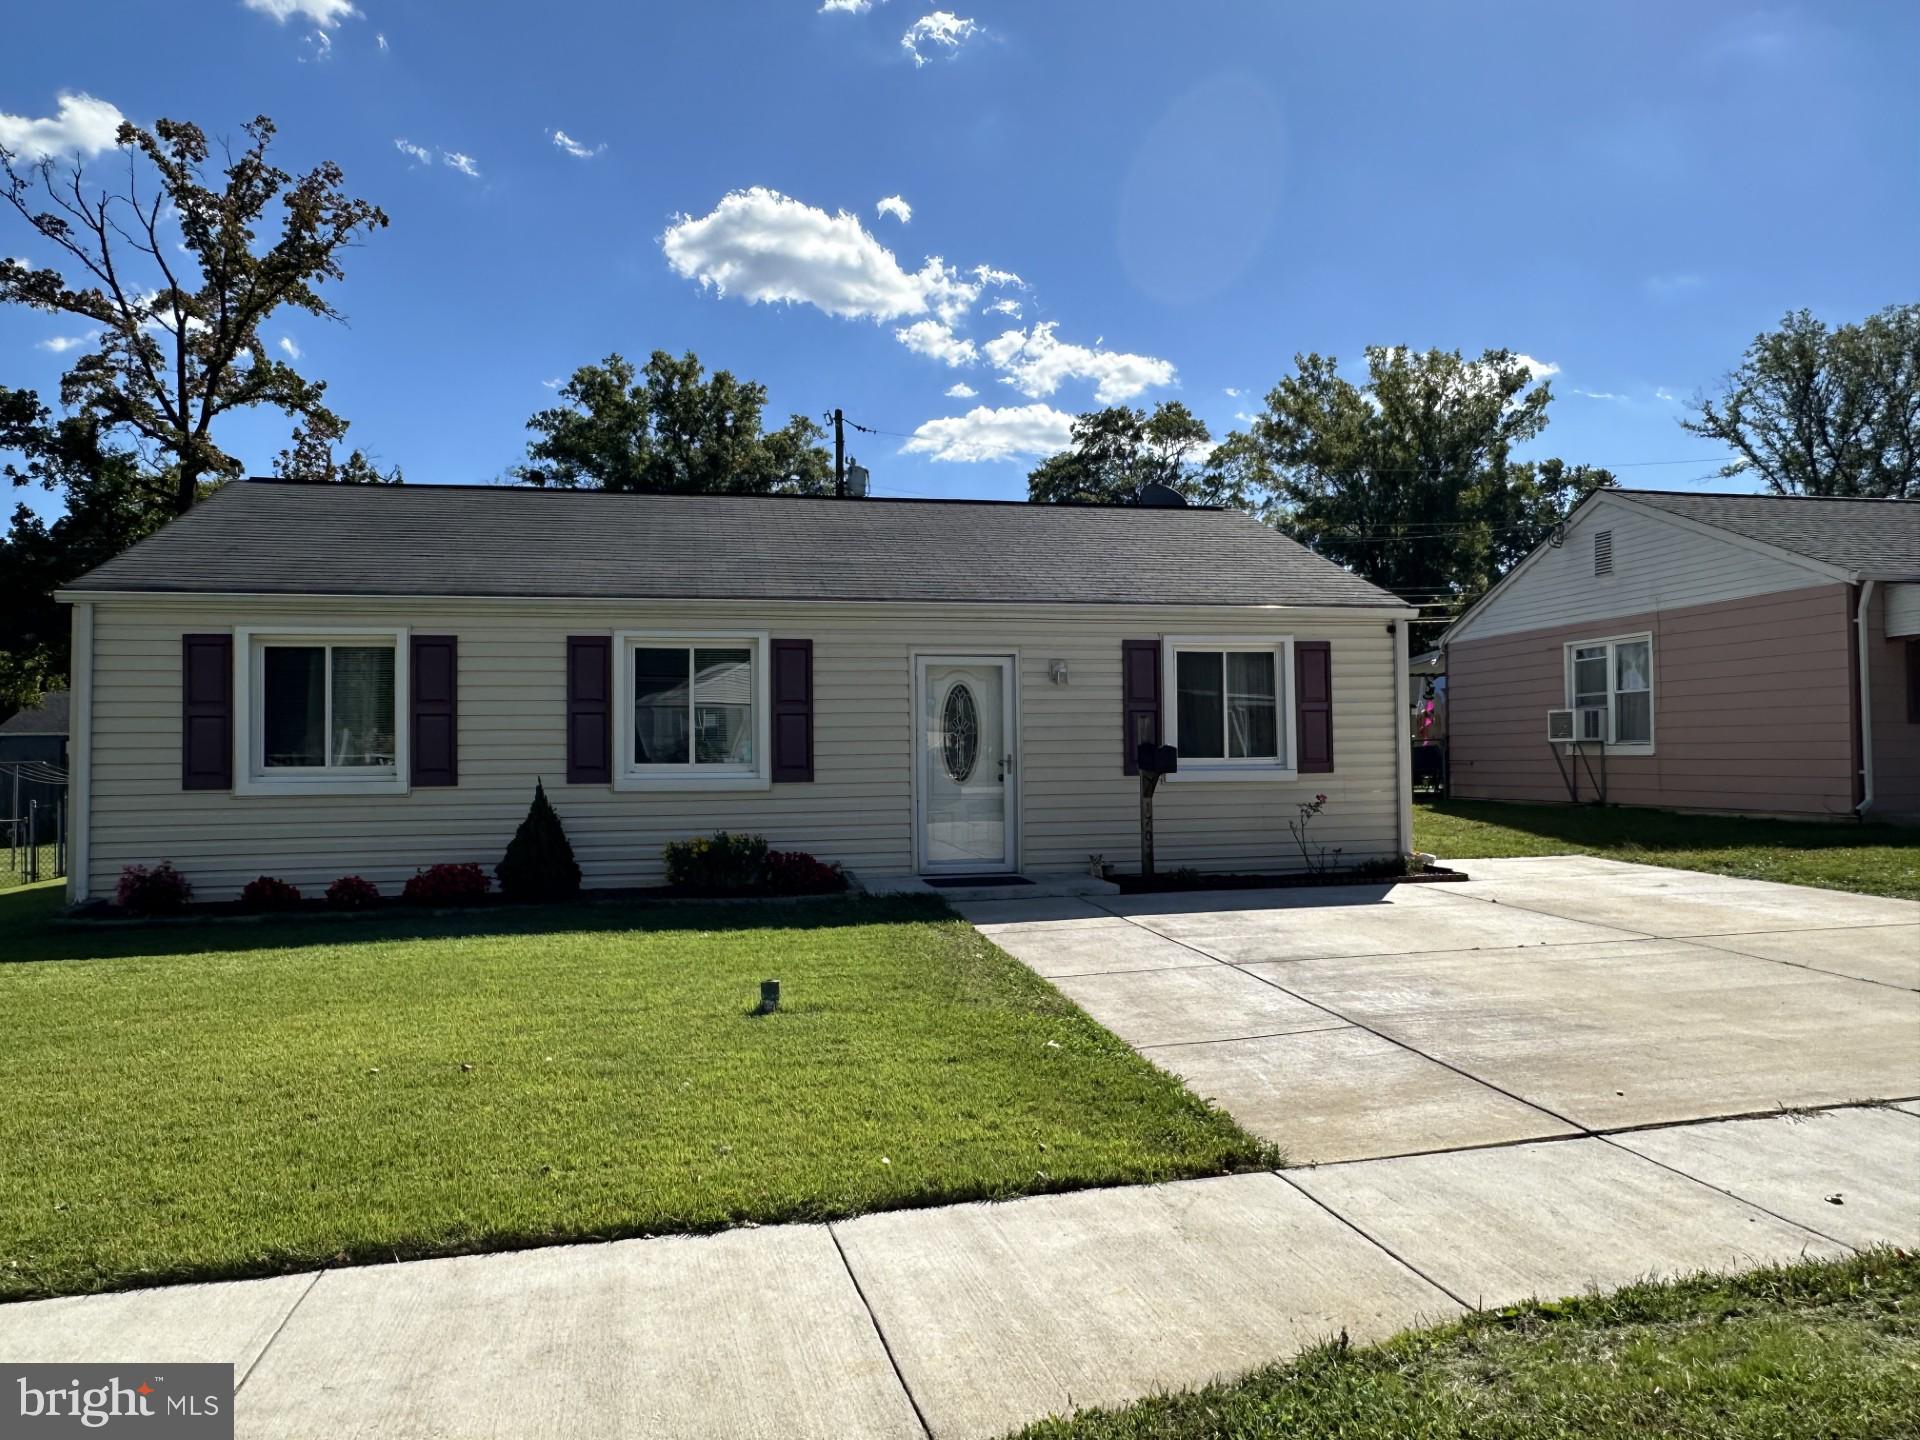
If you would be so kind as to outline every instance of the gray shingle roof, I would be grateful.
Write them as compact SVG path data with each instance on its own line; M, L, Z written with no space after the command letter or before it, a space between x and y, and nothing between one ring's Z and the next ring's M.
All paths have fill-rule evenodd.
M69 727L70 695L66 690L48 691L37 707L17 713L0 724L0 734L15 735L67 735Z
M1903 579L1920 577L1920 501L1646 491L1622 489L1604 493L1715 527L1872 578Z
M1044 506L1009 503L614 494L479 486L352 486L249 482L226 486L179 520L68 586L70 591L531 597L813 599L877 601L1353 606L1399 604L1392 596L1247 516L1221 510Z

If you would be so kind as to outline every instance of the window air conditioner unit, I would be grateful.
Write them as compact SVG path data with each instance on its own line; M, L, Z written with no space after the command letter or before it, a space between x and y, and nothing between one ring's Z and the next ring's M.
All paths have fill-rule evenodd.
M1604 707L1590 706L1576 709L1568 708L1550 709L1548 713L1548 742L1553 743L1602 743L1606 737L1606 711Z

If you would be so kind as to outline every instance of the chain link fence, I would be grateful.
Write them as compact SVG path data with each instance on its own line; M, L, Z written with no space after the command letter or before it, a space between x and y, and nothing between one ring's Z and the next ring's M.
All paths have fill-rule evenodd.
M64 876L67 868L67 773L62 767L41 761L0 764L0 803L7 807L0 815L0 889Z

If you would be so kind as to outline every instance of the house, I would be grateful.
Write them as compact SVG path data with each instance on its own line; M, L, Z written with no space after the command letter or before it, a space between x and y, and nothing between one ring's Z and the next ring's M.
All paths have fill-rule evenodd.
M1787 816L1920 818L1920 501L1812 498L1607 489L1583 500L1558 536L1532 553L1445 632L1453 796L1522 801L1606 800L1611 803ZM1557 719L1577 743L1549 743L1549 711L1573 711Z
M74 608L74 899L109 894L124 865L172 860L206 899L229 897L263 872L311 889L357 873L391 890L421 866L448 860L495 864L543 778L592 888L657 883L666 842L721 829L748 830L871 877L1087 873L1091 855L1129 867L1139 852L1136 741L1176 744L1182 759L1155 799L1158 863L1216 870L1283 868L1293 850L1285 824L1302 798L1330 796L1314 837L1353 863L1409 851L1405 604L1244 515L1210 509L1053 507L999 502L644 495L465 486L364 487L238 482L60 593Z
M64 768L67 760L69 725L69 693L63 690L47 692L37 707L18 712L0 723L0 766L31 762Z

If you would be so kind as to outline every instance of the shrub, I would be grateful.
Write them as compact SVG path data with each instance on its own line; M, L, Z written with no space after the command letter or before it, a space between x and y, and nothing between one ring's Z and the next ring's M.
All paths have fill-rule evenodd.
M365 879L356 875L340 877L329 886L326 892L326 903L334 909L351 910L371 908L380 898L377 886Z
M277 878L263 875L250 882L244 887L241 898L243 905L248 909L262 911L282 911L296 908L301 902L301 892L293 885Z
M790 851L769 851L766 856L765 873L765 888L769 894L782 896L838 893L847 890L847 881L840 865L824 863L806 852Z
M536 791L528 814L518 828L496 870L503 895L509 900L535 902L561 901L577 896L581 887L581 872L559 818L545 794L542 782L536 781Z
M484 897L491 887L491 882L477 863L439 864L419 871L406 881L401 899L409 903L432 906L459 905L473 903Z
M123 871L116 888L116 904L122 909L135 915L163 915L179 913L192 897L192 885L169 862L164 861L153 868L130 864Z
M708 837L669 843L664 851L668 883L676 888L698 894L717 895L748 894L763 890L768 854L765 838L757 835L737 835L722 831Z

